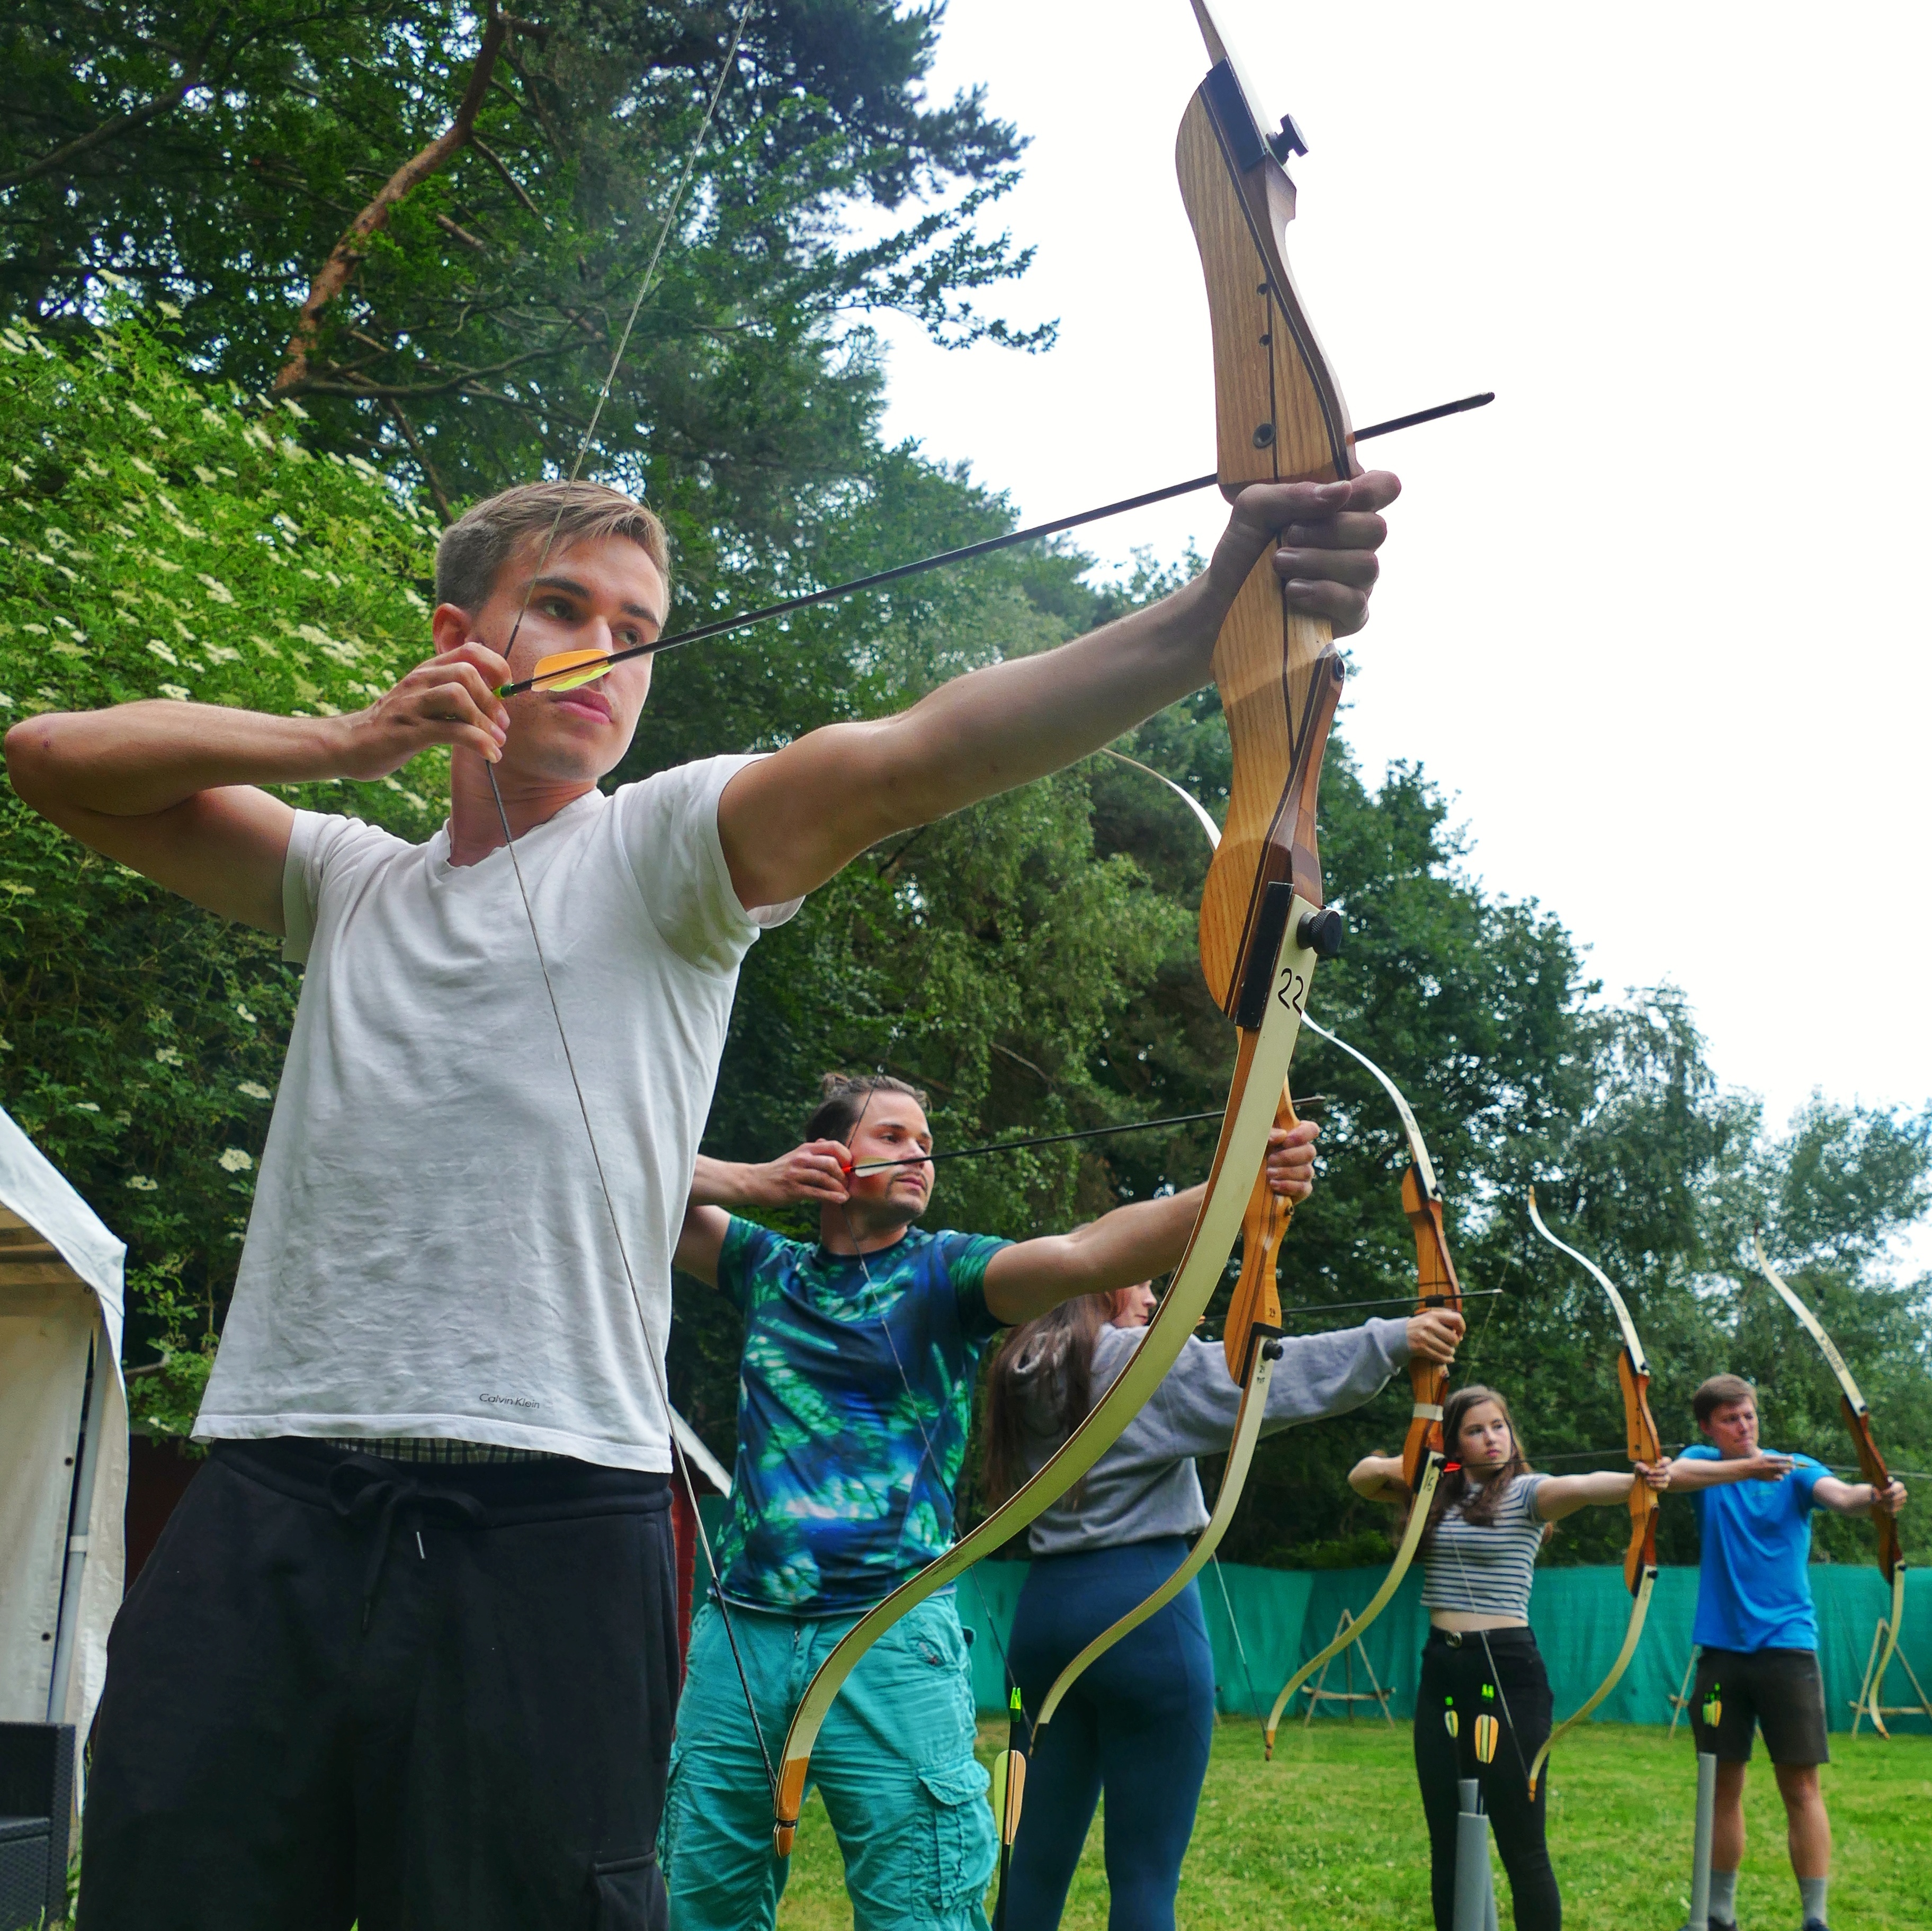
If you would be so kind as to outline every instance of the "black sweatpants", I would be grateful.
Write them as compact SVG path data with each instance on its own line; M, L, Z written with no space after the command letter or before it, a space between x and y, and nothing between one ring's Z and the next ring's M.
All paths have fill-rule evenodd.
M1414 1724L1414 1752L1432 1849L1431 1900L1437 1931L1453 1931L1459 1780L1478 1779L1495 1842L1509 1878L1516 1931L1560 1931L1562 1900L1544 1840L1548 1765L1534 1804L1528 1798L1527 1769L1552 1726L1552 1698L1533 1635L1525 1627L1486 1632L1496 1674L1492 1677L1481 1636L1432 1630L1424 1645ZM1477 1718L1494 1715L1498 1729L1493 1756L1486 1765L1478 1759ZM1485 1699L1484 1686L1494 1683L1501 1693ZM1457 1722L1453 1737L1447 1719L1453 1709Z
M568 1461L445 1466L402 1463L287 1440L220 1444L189 1488L112 1627L84 1825L79 1923L85 1931L656 1931L668 1919L656 1855L676 1690L674 1568L668 1477Z

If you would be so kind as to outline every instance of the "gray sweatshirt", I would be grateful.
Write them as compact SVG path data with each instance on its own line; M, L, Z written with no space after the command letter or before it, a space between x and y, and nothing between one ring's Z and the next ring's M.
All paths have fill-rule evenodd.
M1194 1536L1210 1519L1193 1457L1228 1450L1240 1405L1240 1389L1230 1378L1222 1344L1191 1338L1153 1396L1088 1474L1079 1504L1064 1496L1034 1522L1028 1534L1034 1556L1063 1555L1170 1536ZM1409 1359L1406 1320L1376 1318L1354 1329L1285 1339L1268 1399L1262 1433L1348 1411L1370 1399ZM1048 1419L1057 1411L1058 1363L1040 1357L1017 1364L1024 1450L1029 1474L1036 1471L1066 1438ZM1096 1401L1122 1371L1148 1330L1103 1327L1096 1339L1091 1372L1092 1398Z

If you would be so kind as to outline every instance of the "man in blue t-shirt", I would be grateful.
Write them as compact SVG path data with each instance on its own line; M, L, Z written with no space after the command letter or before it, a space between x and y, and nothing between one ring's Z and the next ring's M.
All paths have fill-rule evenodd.
M1020 1241L919 1228L934 1180L923 1093L884 1076L829 1078L802 1146L766 1167L699 1160L676 1258L680 1269L718 1287L745 1319L731 1508L716 1551L724 1604L708 1603L694 1620L661 1840L674 1931L755 1931L772 1926L787 1867L772 1858L767 1765L814 1669L862 1613L949 1548L980 1362L995 1334L1076 1296L1126 1286L1167 1271L1181 1259L1202 1189L1126 1204L1069 1234ZM819 1735L811 1768L844 1854L856 1931L985 1931L982 1901L996 1853L986 1773L974 1760L975 1714L965 1639L950 1588L903 1617L860 1661ZM1274 1131L1266 1170L1275 1192L1298 1199L1312 1190L1314 1128ZM724 1208L817 1203L818 1240L787 1240Z
M1706 1381L1694 1395L1693 1413L1708 1441L1689 1448L1672 1464L1672 1491L1692 1494L1702 1545L1694 1639L1700 1648L1691 1713L1697 1748L1718 1759L1708 1931L1735 1931L1736 1882L1745 1840L1742 1800L1754 1730L1761 1727L1789 1822L1789 1843L1807 1931L1825 1931L1831 1831L1820 1787L1817 1766L1828 1760L1826 1714L1816 1654L1817 1621L1808 1576L1813 1508L1852 1516L1904 1506L1906 1490L1896 1480L1880 1495L1870 1484L1842 1482L1811 1457L1769 1453L1760 1449L1754 1390L1739 1376L1722 1374Z

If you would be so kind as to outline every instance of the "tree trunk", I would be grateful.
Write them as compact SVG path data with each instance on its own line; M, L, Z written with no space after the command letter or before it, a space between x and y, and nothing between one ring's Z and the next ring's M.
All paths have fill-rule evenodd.
M315 341L322 313L347 284L374 235L386 226L395 206L420 183L440 172L469 142L499 56L514 22L492 7L466 93L448 128L397 169L332 250L302 304L285 360L273 385L280 392L301 386L309 374L309 352Z

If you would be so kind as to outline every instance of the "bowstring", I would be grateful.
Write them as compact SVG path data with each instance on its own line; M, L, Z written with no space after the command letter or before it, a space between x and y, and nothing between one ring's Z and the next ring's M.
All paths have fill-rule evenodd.
M668 1387L626 1243L538 929L494 762L485 760L485 769L518 892L630 1297L640 1322L646 1363L660 1408L674 1462L693 1521L693 1539L704 1552L712 1600L716 1602L774 1803L778 1782L724 1593L715 1552L704 1528L688 1458L676 1437ZM646 296L655 283L662 255L724 91L733 73L754 0L742 0L720 73L685 155L682 167L568 475L571 483L577 481ZM565 505L560 500L502 654L507 661L555 541Z
M727 84L736 70L737 55L754 0L742 0L716 84L707 100L700 124L687 148L682 166L589 420L573 459L567 480L577 481L615 382L644 302L656 281L658 266L672 227L688 192L698 157ZM506 660L515 643L533 593L536 575L540 575L551 553L565 505L560 500L503 654Z
M1264 1720L1260 1699L1251 1671L1244 1639L1237 1619L1217 1551L1209 1559L1222 1595L1230 1630L1234 1637L1252 1711L1258 1722Z
M688 1459L676 1437L668 1391L604 1169L550 973L493 767L490 777L520 900L527 918L539 968L590 1147L592 1159L626 1282L642 1330L644 1357L662 1411L672 1455L693 1519L694 1541L703 1549L710 1583L710 1597L717 1605L774 1801L778 1792L778 1780L726 1603L714 1552L704 1528Z
M1229 1628L1234 1641L1252 1710L1258 1722L1263 1721L1262 1705L1217 1551L1211 1553L1209 1560L1221 1593ZM1172 1427L1172 1419L1166 1393L1167 1382L1165 1376L1156 1385L1150 1400L1157 1406L1162 1422ZM1196 1484L1198 1481L1198 1459L1190 1457L1196 1462Z

